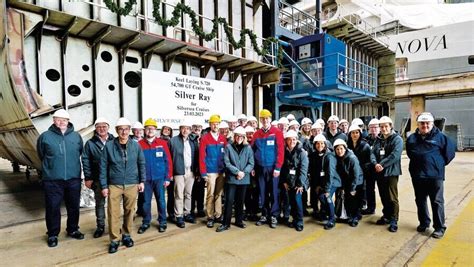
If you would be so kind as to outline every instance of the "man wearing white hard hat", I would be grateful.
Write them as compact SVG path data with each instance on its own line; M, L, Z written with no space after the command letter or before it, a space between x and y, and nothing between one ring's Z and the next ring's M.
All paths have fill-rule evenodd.
M239 123L238 124L238 120L236 116L231 116L225 121L228 123L228 127L230 132L234 132L232 131L237 127Z
M125 118L119 118L116 124L116 131L119 136L111 142L106 143L105 147L102 153L100 164L100 182L103 196L108 198L108 217L109 237L110 241L108 253L116 253L121 242L127 247L134 247L134 242L131 237L133 229L133 214L136 204L137 194L144 191L146 176L146 166L144 154L138 143L129 138L131 128L131 124L129 120ZM123 207L123 222L120 221L121 213L121 203Z
M226 137L227 141L230 142L231 142L233 137L232 135L232 131L230 129L230 125L233 123L224 122L226 121L221 121L219 124L219 134L225 137Z
M314 140L314 139L317 135L322 134L323 130L323 128L319 123L315 122L311 127L311 134L310 143L312 144Z
M371 155L371 161L374 167L376 174L377 185L382 203L383 207L382 211L383 215L376 223L379 225L389 224L388 230L393 233L398 231L399 208L398 193L398 179L401 174L401 156L403 149L403 141L400 135L393 130L393 122L389 117L384 116L380 118L379 123L381 131L381 134L374 144Z
M83 239L84 235L79 230L79 213L81 186L81 155L83 151L83 140L79 133L74 131L74 127L70 120L69 113L63 109L59 109L53 115L53 123L46 132L42 133L37 140L37 152L39 157L42 161L41 165L43 186L45 194L45 204L46 212L45 216L48 236L47 243L49 247L53 247L57 246L61 225L61 203L64 199L67 211L67 226L66 230L69 237L76 239Z
M135 122L134 122L131 128L132 130L132 134L131 138L136 142L140 141L143 138L144 134L144 128L142 123L138 121L137 121Z
M237 119L238 119L238 126L240 126L244 128L246 127L247 123L247 116L244 114L240 114L242 115L239 115Z
M299 122L297 120L293 120L291 121L290 121L288 130L292 130L296 132L299 132L300 126Z
M410 158L409 169L415 194L415 200L417 205L419 225L416 230L419 232L425 232L429 227L431 222L427 204L427 199L429 196L433 215L433 222L434 232L430 235L434 238L443 238L446 229L444 207L444 192L445 166L449 164L455 157L455 144L434 125L434 118L431 113L425 112L418 115L417 122L418 127L415 132L407 138L406 149L408 158Z
M289 124L289 120L285 117L281 117L278 121L278 125L277 126L280 131L284 134L288 131Z
M339 123L339 128L343 133L347 135L348 133L349 126L349 122L345 119L341 119Z
M256 130L258 129L258 119L254 116L248 116L247 119L247 126L251 126L252 127Z
M288 120L290 122L297 119L295 117L294 115L290 113L290 115L289 113L286 117Z
M309 186L308 175L308 156L306 152L298 141L298 136L297 132L290 130L285 134L285 152L284 161L281 170L281 177L284 188L288 194L291 213L293 221L289 225L295 228L296 231L303 231L303 208L304 210L303 201L303 192L308 190Z
M199 149L197 142L189 137L191 130L191 123L184 120L179 127L179 134L171 139L170 144L170 148L173 160L173 171L175 184L174 188L175 202L175 215L178 227L183 228L185 227L185 222L195 223L195 219L192 208L192 192L194 185L196 175L199 175L198 153Z
M102 194L99 180L100 170L99 166L101 155L106 143L114 140L114 136L109 131L109 123L107 119L101 117L96 119L94 124L95 128L94 136L85 143L84 152L82 156L83 169L85 180L85 186L90 189L94 190L95 205L96 223L97 228L94 233L94 238L102 237L105 229L105 219L106 217L104 205L105 206L106 199Z
M336 139L340 139L346 142L347 140L347 136L338 128L339 122L339 118L335 115L331 115L333 116L330 116L327 122L328 123L328 127L326 131L323 134L325 137L331 144L332 145Z
M375 213L376 205L376 195L375 190L376 180L376 176L375 169L371 168L368 174L365 178L366 186L366 194L364 200L363 200L366 204L366 208L360 212L364 215L370 215ZM368 125L369 131L366 140L369 145L371 150L380 133L379 121L376 117L370 120Z

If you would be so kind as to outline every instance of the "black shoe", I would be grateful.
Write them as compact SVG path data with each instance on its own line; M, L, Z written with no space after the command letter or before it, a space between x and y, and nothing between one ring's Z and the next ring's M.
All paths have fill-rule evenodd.
M286 220L286 224L289 228L293 228L295 226L293 222L288 220L287 222Z
M68 236L75 239L80 240L84 239L84 234L82 233L78 230L75 231L71 233L68 233Z
M118 242L112 241L109 246L109 248L108 252L111 254L117 252L119 245L120 247L120 242Z
M188 223L194 224L196 223L195 218L191 215L189 214L185 216L184 221L186 222L190 222Z
M196 215L197 218L205 217L206 215L204 211L198 211Z
M58 240L57 236L50 236L47 241L48 247L56 247L58 244Z
M272 216L271 218L270 227L272 228L276 228L276 227L278 223L277 219L275 218L277 217Z
M304 226L299 224L298 223L295 227L296 231L300 232L301 231L304 229Z
M150 226L149 224L142 224L139 228L137 232L139 234L143 234Z
M167 225L165 224L160 224L158 228L158 231L161 233L166 231L167 227Z
M335 227L335 223L331 221L329 221L324 225L324 228L325 230L329 230Z
M303 216L306 217L310 215L310 213L305 209L303 209Z
M351 220L349 223L350 226L353 227L357 227L358 225L358 220Z
M361 213L363 215L370 215L375 214L375 210L369 209L364 209L366 210L362 210Z
M389 222L386 218L382 217L380 219L376 221L376 224L379 225L384 225L389 223Z
M168 216L167 219L168 221L173 223L176 222L176 219L174 215L172 216Z
M244 229L248 226L244 223L243 222L239 223L235 223L235 227L236 226L240 228Z
M214 224L215 223L213 219L208 219L207 223L207 227L209 228L213 228Z
M435 228L435 230L431 235L431 237L438 239L441 239L444 235L445 230L444 229L440 229L436 230Z
M419 225L418 227L417 225L416 231L421 233L426 231L428 227L423 225Z
M126 235L125 235L122 237L122 241L123 245L129 248L134 246L134 242L130 236Z
M267 218L265 216L261 216L260 218L256 223L257 226L260 226L267 223Z
M99 227L101 226L97 227L93 235L94 238L98 238L102 236L104 232L104 227L102 226L103 227Z
M244 221L248 221L248 215L246 214L244 214L242 220Z
M221 224L218 228L217 226L216 232L222 232L230 229L230 226L228 225Z
M397 232L398 231L398 227L397 223L390 223L390 224L388 228L389 231L393 233Z
M216 218L213 220L217 223L223 223L223 216L220 216Z

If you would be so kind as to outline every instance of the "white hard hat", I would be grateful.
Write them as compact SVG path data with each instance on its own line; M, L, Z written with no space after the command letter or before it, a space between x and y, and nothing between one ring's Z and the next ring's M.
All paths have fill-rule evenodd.
M378 125L379 124L379 120L376 118L372 118L374 119L371 119L368 125L370 126L371 125Z
M255 129L254 128L250 126L246 126L245 128L245 132L248 133L249 132L254 133L255 131Z
M285 117L290 121L291 120L295 120L296 119L294 115L293 114L289 114Z
M356 125L361 126L359 125L364 125L364 122L359 118L355 118L354 120L353 118L351 125Z
M287 131L284 137L285 139L288 138L297 138L298 136L297 132L293 130L289 130L288 133Z
M222 120L219 124L219 127L217 128L222 129L229 128L229 126L227 122L223 121Z
M417 122L434 122L434 118L432 114L428 112L424 112L420 114L417 119Z
M184 126L188 127L192 127L193 123L188 119L181 120L181 123L179 125L180 127Z
M246 114L242 114L238 116L238 120L247 120L247 118Z
M347 148L347 145L345 141L341 139L336 139L333 145L334 149L335 148L339 145L342 145Z
M393 123L390 117L386 116L384 116L380 118L379 123L380 124L384 123L388 123L393 124Z
M312 123L311 119L305 117L305 118L302 119L301 124L303 125L308 124L312 124Z
M258 122L257 118L254 116L248 116L247 119L249 121L254 121Z
M142 123L138 121L134 122L131 128L134 129L144 129L144 127Z
M129 120L123 117L122 117L118 119L116 123L116 126L131 126L131 124Z
M277 126L278 125L278 121L276 120L275 120L271 122L272 127L273 126Z
M325 121L322 119L317 119L316 122L317 123L321 124L323 127L325 125Z
M289 124L289 121L287 117L283 117L278 120L278 124Z
M230 116L226 121L229 122L237 122L238 120L237 121L237 117L234 116Z
M198 119L194 120L192 126L199 126L203 127L204 124L203 123L201 120L196 120Z
M241 135L245 135L246 133L244 128L240 126L233 130L234 135L237 134Z
M351 131L359 130L357 131L361 132L361 128L357 125L356 124L352 124L349 128L348 133L353 132Z
M300 126L300 125L297 120L292 120L289 124L290 127L294 125L296 125Z
M311 129L323 129L323 127L320 123L316 122L311 126Z
M324 142L328 141L327 140L323 134L319 134L315 136L313 140L313 143L320 141Z
M110 125L110 124L107 119L103 117L100 117L96 119L94 123L94 127L95 126L100 123L104 123L108 125Z
M327 121L329 124L330 121L334 121L339 122L339 118L335 115L331 115L328 119Z
M339 123L340 124L344 123L348 123L349 122L345 119L341 119Z
M69 114L66 110L62 109L58 109L60 110L55 111L53 115L53 119L54 117L59 118L70 119L70 115Z

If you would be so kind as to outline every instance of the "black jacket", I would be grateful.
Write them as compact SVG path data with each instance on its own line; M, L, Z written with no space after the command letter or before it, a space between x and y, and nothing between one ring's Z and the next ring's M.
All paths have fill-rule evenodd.
M398 176L402 174L401 167L401 156L403 149L403 141L400 135L392 130L392 134L386 139L384 139L382 134L375 142L372 150L371 157L371 161L373 165L380 164L383 166L384 170L379 175L384 176L382 177ZM382 150L384 150L384 155L380 155Z
M284 161L281 170L280 176L283 183L287 183L290 188L300 187L304 187L305 190L307 190L309 186L308 175L307 177L308 169L308 159L307 152L303 149L301 144L299 142L292 151L289 151L287 147L285 147L285 152Z
M373 167L373 166L370 159L371 151L370 147L367 143L367 142L363 140L360 137L355 147L351 139L348 143L348 148L354 152L354 153L357 157L359 161L360 166L362 169L364 173L368 173Z
M334 144L334 141L338 139L341 139L347 142L347 135L343 133L340 129L337 129L337 133L334 135L332 135L329 129L329 127L323 134L327 140L332 144L330 145Z
M83 169L85 180L93 180L97 182L99 181L100 169L100 165L101 155L105 145L97 134L96 134L86 142L83 153L82 157ZM114 140L114 136L109 133L107 138L106 143Z
M358 160L355 154L351 150L347 150L343 157L337 157L336 155L337 160L337 164L336 166L337 172L341 178L344 190L349 190L350 192L355 191L357 186L363 184L363 174Z
M327 148L321 153L316 150L309 155L309 171L310 181L311 187L320 187L324 188L328 180L329 172L330 164L334 165L333 173L335 170L335 162L331 160L330 152Z

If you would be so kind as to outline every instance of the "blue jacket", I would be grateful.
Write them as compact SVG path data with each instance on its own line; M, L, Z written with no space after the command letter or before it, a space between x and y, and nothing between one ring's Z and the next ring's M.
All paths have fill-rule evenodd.
M419 133L418 128L413 134L408 137L406 144L406 149L407 155L410 159L409 170L412 179L434 179L445 180L445 166L448 165L455 156L455 147L453 142L436 127L434 126L430 133L423 139Z
M155 180L164 180L171 181L173 176L172 169L172 164L171 155L168 147L168 143L164 140L160 138L156 137L150 144L145 138L140 140L138 143L142 150L145 158L146 168L146 178L148 181Z
M184 175L185 173L184 159L183 155L184 147L184 142L181 134L170 139L170 149L172 157L173 165L173 175ZM194 175L199 175L199 168L198 163L199 159L198 155L199 149L197 139L194 135L194 137L189 136L188 140L191 148L191 170Z
M226 147L225 151L224 162L225 163L227 183L231 184L242 185L250 185L250 173L254 168L254 160L253 151L248 144L244 144L239 154L236 145L229 143ZM239 180L236 177L239 171L246 173L243 179Z
M200 168L201 176L204 177L209 173L223 173L225 170L224 165L224 161L225 147L227 144L227 139L223 136L219 134L218 136L218 140L214 139L211 133L206 133L201 139L199 154Z
M259 129L254 133L252 143L252 147L254 152L255 162L257 166L264 167L269 167L273 168L279 172L281 168L283 163L284 157L284 142L283 133L277 128L272 125L268 131L264 131L263 129Z
M403 141L399 134L398 134L392 130L392 134L386 139L384 139L382 134L374 143L371 155L371 161L374 167L377 163L382 165L384 169L381 174L376 174L383 177L398 176L402 174L401 167L401 156L403 149ZM384 155L380 154L382 149L384 151Z
M87 141L84 147L84 151L82 157L83 169L85 180L91 180L98 181L100 173L100 161L103 150L105 146L96 133L92 138ZM108 134L108 139L107 137L106 143L114 140L113 134Z
M79 133L75 132L73 124L69 123L66 131L63 135L59 128L54 125L51 125L48 130L40 135L37 141L37 152L39 157L42 161L42 175L44 180L67 180L75 178L81 178L81 159L80 159L83 149L83 141Z
M124 152L117 137L113 141L106 144L101 157L100 170L100 184L103 189L108 188L108 185L130 185L144 183L146 178L146 171L144 154L138 143L130 139L126 144L126 149Z

